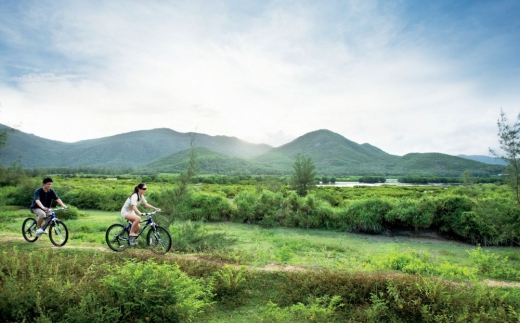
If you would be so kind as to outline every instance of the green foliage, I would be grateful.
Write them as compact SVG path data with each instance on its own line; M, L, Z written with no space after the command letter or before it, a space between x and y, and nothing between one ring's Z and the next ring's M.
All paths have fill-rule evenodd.
M467 196L453 195L448 195L444 196L436 197L435 205L436 209L434 214L432 226L439 229L441 233L452 234L462 237L464 237L466 223L464 221L463 213L472 211L476 203Z
M433 221L433 212L429 212L424 206L426 198L418 199L404 198L396 201L385 216L386 228L391 230L398 229L413 229L417 231L420 229L426 229L430 227Z
M172 238L172 249L178 252L197 252L210 251L232 246L236 241L236 239L227 236L221 232L212 232L209 227L205 226L200 222L184 221L186 222L174 222L169 228Z
M29 208L32 203L32 200L34 195L34 191L41 186L41 179L31 178L27 178L16 186L15 190L10 192L7 196L8 200L9 200L9 204L14 205L22 206L28 208Z
M500 148L505 154L500 154L494 150L490 149L491 154L507 162L506 173L507 174L506 181L515 193L516 200L520 205L520 113L517 117L516 122L512 125L507 124L508 120L503 110L501 110L500 117L497 123Z
M385 177L379 176L363 176L359 178L359 182L362 183L385 183L386 179Z
M479 245L477 248L472 250L468 252L473 262L476 266L479 273L488 277L499 279L513 280L516 281L520 280L520 271L514 268L509 262L507 257L502 257L489 251L485 251Z
M74 220L79 218L82 214L76 207L72 206L68 206L67 209L63 209L55 211L56 216L61 220Z
M0 165L0 186L14 186L18 185L26 180L26 174L25 170L21 166L19 161L14 163L10 166L7 169ZM0 140L1 142L1 137Z
M308 190L312 189L315 185L316 166L313 161L311 157L305 157L298 153L295 157L291 179L291 185L296 191L298 195L303 196L307 194Z
M235 198L234 202L236 206L237 210L236 216L231 217L233 221L242 220L242 219L246 222L251 223L255 223L257 219L255 215L255 208L254 208L257 198L255 193L249 191L240 192Z
M231 303L236 306L244 303L244 297L243 293L245 289L246 275L246 267L242 266L238 269L229 265L225 265L214 274L214 280L213 284L214 288L214 293L217 298L227 303Z
M383 220L392 207L391 203L388 199L382 198L370 198L366 200L360 200L354 201L347 205L344 211L343 219L346 221L345 225L348 230L354 232L379 233L383 232Z
M193 191L189 192L185 202L187 209L180 214L176 214L176 218L180 220L205 221L215 221L226 220L233 217L233 209L227 198L221 195L213 193L205 193Z
M440 276L461 279L474 279L477 273L476 269L452 265L446 262L441 263L437 263L430 253L420 252L411 250L401 251L396 249L389 253L379 257L371 257L370 261L366 264L366 269L379 270L383 269L399 271L404 273L425 276Z
M330 297L326 295L326 296L315 298L309 298L305 304L300 302L291 306L283 308L272 302L270 302L259 310L262 316L257 322L271 322L275 323L296 322L306 322L327 323L339 321L339 320L335 314L337 310L345 305L341 303L341 297L337 296Z
M120 266L109 266L107 275L100 281L114 296L116 305L120 307L124 319L131 321L138 319L156 322L183 322L191 320L194 316L203 312L209 305L209 300L212 295L200 282L189 277L174 265L159 265L151 261L140 263L130 261Z

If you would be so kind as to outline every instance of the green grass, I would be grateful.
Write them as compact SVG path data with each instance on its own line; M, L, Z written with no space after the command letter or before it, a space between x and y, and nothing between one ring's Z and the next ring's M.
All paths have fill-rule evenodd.
M257 267L273 266L292 266L301 269L317 269L362 271L372 267L367 265L392 253L412 253L427 254L434 264L448 263L455 266L470 267L474 265L469 253L475 246L453 241L404 237L360 234L322 230L311 230L288 228L263 228L258 226L225 222L227 223L211 223L202 225L208 235L218 233L237 241L204 252L192 253L210 260L220 261L227 263ZM105 242L105 231L112 223L123 223L118 212L108 212L93 210L82 210L83 215L78 220L64 220L69 229L68 247L95 248L103 248L109 250ZM19 245L19 248L48 248L52 246L48 238L44 237L33 244L26 243L21 236L20 230L23 220L31 215L27 209L4 208L0 220L0 234L4 243ZM516 249L511 247L494 247L483 249L501 257L508 257L508 264L516 270L520 270L520 258ZM175 224L170 227L173 236L176 229ZM140 249L145 249L144 240Z
M321 279L318 273L329 270L333 278L323 283L334 281L334 272L351 272L355 275L384 275L393 270L376 267L391 255L427 255L433 264L447 263L464 268L475 268L468 251L476 250L476 246L450 241L354 234L343 232L281 228L263 228L259 226L234 223L209 223L202 226L206 235L222 234L231 241L228 245L211 248L203 252L191 253L171 252L163 256L156 256L142 245L137 249L130 248L119 254L108 249L105 242L105 230L113 223L122 222L118 212L107 212L92 210L82 210L83 215L74 220L64 220L70 231L70 240L64 248L55 248L46 236L33 243L27 243L22 237L20 230L23 220L31 215L27 209L2 208L0 212L0 252L14 249L26 254L31 251L48 251L65 256L77 256L78 261L88 262L89 257L103 264L126 259L154 259L157 263L176 262L192 276L212 275L227 263L238 269L244 265L248 270L245 288L229 301L223 296L205 314L196 318L195 322L266 322L263 312L268 309L268 301L285 302L279 297L294 297L289 305L296 306L297 296L286 290L282 293L284 283L300 279L291 277L300 273L309 273L309 277L301 281L304 286L307 279ZM508 265L515 270L520 270L520 256L515 248L495 248L484 249L500 257L508 257ZM283 318L283 310L279 308L273 313ZM178 224L173 224L169 230L174 234ZM489 278L482 274L478 279L483 280ZM399 285L407 286L408 279ZM460 276L452 279L461 281ZM476 281L466 279L470 284Z

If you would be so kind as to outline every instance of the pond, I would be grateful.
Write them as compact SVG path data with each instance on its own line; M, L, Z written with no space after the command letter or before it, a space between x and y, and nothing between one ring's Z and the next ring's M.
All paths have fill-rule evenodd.
M318 184L317 186L321 187L321 186L325 187L329 186L334 187L344 187L367 186L379 186L383 185L404 186L455 186L460 184L456 184L450 183L451 184L441 183L418 184L408 183L400 183L396 181L398 180L388 180L384 183L370 183L348 182L338 182L327 184Z

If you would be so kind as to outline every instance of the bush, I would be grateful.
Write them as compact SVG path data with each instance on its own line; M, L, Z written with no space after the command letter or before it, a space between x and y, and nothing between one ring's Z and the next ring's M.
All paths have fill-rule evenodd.
M384 230L383 223L383 219L392 208L392 205L388 199L382 198L371 198L367 199L354 201L347 205L344 216L348 230L355 232L380 233Z
M189 209L182 219L196 221L217 221L231 218L233 212L232 208L226 197L215 193L204 193L191 191L188 196L187 202Z
M71 220L78 219L82 214L76 207L68 205L67 209L57 210L55 213L57 217L61 220Z
M205 288L200 281L191 278L181 271L177 265L159 265L151 261L140 263L130 261L120 266L111 266L108 270L108 275L102 278L103 286L113 293L116 305L121 308L124 320L133 321L139 320L155 322L184 322L189 321L202 312L210 305L211 291Z

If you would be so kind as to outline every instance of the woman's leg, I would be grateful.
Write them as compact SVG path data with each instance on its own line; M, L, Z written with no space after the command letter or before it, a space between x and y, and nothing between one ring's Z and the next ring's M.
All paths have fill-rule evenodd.
M125 218L133 223L132 224L130 231L130 236L136 236L140 228L140 222L141 218L134 214L130 213L125 216Z

